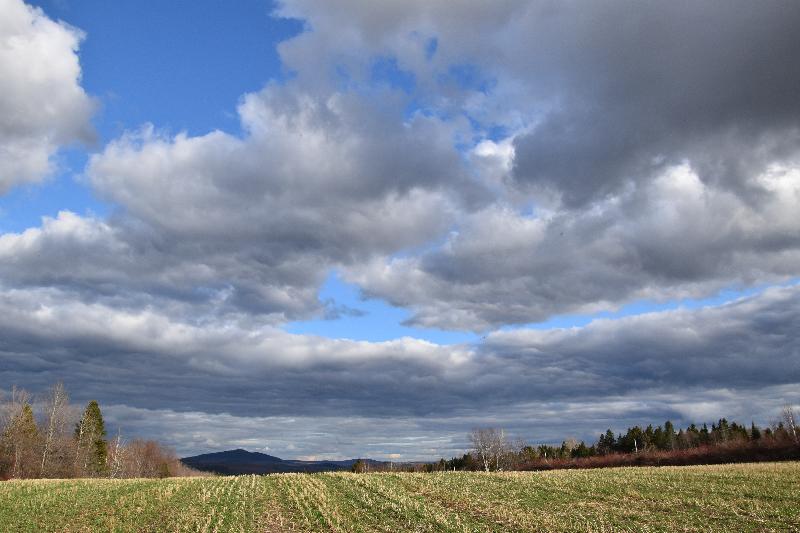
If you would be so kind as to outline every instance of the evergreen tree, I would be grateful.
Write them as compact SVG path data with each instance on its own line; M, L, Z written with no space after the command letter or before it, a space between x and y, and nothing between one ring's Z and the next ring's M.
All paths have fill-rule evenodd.
M744 426L739 424L735 422L731 422L730 427L729 440L749 440L749 431Z
M705 422L699 432L699 443L704 445L709 443L710 441L710 434L706 423Z
M758 427L756 426L755 426L754 422L751 422L750 438L753 440L757 440L761 438L761 433Z
M675 448L676 439L677 437L675 431L674 426L671 421L667 420L664 425L664 449L671 450Z
M546 445L540 445L537 450L539 457L545 460L556 458L558 455L558 451L559 449L552 446Z
M75 437L77 445L76 464L82 475L93 476L101 476L106 474L108 469L107 461L108 449L108 444L105 438L106 432L101 412L97 401L93 400L88 403L83 415L75 429Z
M616 440L614 435L611 429L608 429L605 434L601 434L598 441L597 446L597 452L603 455L613 452L615 448L616 444Z
M665 433L663 429L660 425L655 428L653 432L653 443L656 448L660 450L666 449Z
M639 452L644 450L646 444L645 439L645 433L640 426L635 426L628 429L627 433L618 439L618 447L620 451L628 453L633 452Z
M730 436L730 426L726 418L721 418L716 425L712 424L711 438L713 442L717 443L724 442L728 441Z
M686 448L691 448L699 445L702 439L700 430L697 428L696 424L692 423L687 429L685 436L686 444Z
M536 450L533 446L527 445L520 450L519 454L521 462L533 462L539 457Z
M644 432L643 436L644 444L641 448L644 450L654 445L655 441L654 429L650 423L648 425Z
M581 441L579 445L571 450L571 457L576 458L581 458L590 457L593 453L592 448L587 447L584 441Z

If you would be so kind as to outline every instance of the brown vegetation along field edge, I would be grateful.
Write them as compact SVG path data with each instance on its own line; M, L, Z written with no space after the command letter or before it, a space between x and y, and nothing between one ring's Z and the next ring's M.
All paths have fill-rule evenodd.
M548 462L538 461L519 465L520 470L584 469L631 466L679 466L790 461L800 460L800 447L793 442L768 440L753 442L733 442L681 450L664 451L660 450L646 451L635 454L612 454L595 456L584 458L555 459Z

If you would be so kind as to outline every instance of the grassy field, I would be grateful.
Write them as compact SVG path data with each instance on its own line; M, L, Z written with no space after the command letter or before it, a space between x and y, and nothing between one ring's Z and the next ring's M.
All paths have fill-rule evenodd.
M41 480L0 482L0 531L385 531L390 532L455 531L800 531L800 463L781 463L688 467L639 468L490 474L474 473L407 474L300 474L155 480Z

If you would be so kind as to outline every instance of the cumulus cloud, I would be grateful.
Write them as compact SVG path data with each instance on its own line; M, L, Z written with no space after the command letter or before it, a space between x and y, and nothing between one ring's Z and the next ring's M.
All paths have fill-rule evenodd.
M336 93L323 98L304 93L297 87L269 86L262 92L245 96L239 109L245 134L244 139L217 131L201 137L161 137L150 130L118 140L92 159L87 174L100 194L121 206L124 215L152 229L170 248L162 248L163 263L203 263L214 282L228 289L224 302L251 312L277 315L279 319L304 317L320 309L315 291L332 265L354 263L372 256L422 244L445 225L458 204L474 199L479 186L470 180L452 143L453 127L437 119L419 115L402 117L402 100L392 93L382 91L372 96ZM203 287L206 280L188 277L184 283Z
M51 20L39 9L27 5L20 0L1 0L0 11L3 15L0 21L0 195L16 184L40 181L53 170L51 158L59 146L70 142L88 140L93 136L89 122L94 105L80 85L81 69L77 53L83 34L78 30L64 23Z
M198 137L164 135L149 127L122 137L91 158L86 175L97 192L118 207L117 214L106 221L63 213L24 233L4 235L0 251L6 258L6 279L32 286L57 286L88 298L115 297L124 292L131 304L169 298L174 305L186 304L205 314L244 313L277 323L324 312L316 291L331 268L422 244L449 224L458 206L479 202L481 186L468 175L452 140L454 125L424 115L403 116L402 99L388 90L370 96L336 93L324 99L304 93L296 87L269 86L261 92L244 96L239 109L245 134L241 137L217 131ZM66 263L74 266L66 271L56 265Z
M755 206L732 192L704 183L693 169L685 164L667 169L646 186L632 189L583 211L562 210L525 213L508 205L496 204L465 217L443 245L424 254L359 265L347 271L348 279L361 285L370 294L415 311L409 322L427 327L484 330L510 323L538 322L558 314L587 313L616 307L638 299L669 299L706 296L726 287L787 280L797 276L800 262L800 219L795 214L800 196L800 169L776 167L753 179L765 193Z
M800 108L794 95L800 87L800 69L793 57L800 43L795 27L800 11L795 3L706 2L701 5L672 4L631 6L622 2L592 5L576 2L509 1L487 7L473 2L384 3L376 7L357 0L334 2L284 0L277 14L305 19L309 30L281 45L282 58L304 84L324 89L339 81L332 70L363 83L371 77L377 58L393 58L399 71L411 76L414 98L429 112L469 118L474 130L467 161L489 190L489 205L474 205L457 216L449 236L433 236L430 241L447 243L420 255L395 254L348 268L348 279L361 285L368 294L415 311L411 324L458 329L486 329L509 323L536 322L557 314L611 309L640 297L657 299L707 296L724 287L768 283L797 276L797 226L791 213L798 200Z
M410 323L451 329L478 329L544 320L553 315L613 308L635 299L705 296L727 286L780 281L797 275L797 223L791 214L799 193L798 115L792 89L800 76L787 54L795 41L793 3L682 6L598 7L513 1L489 8L471 3L387 3L367 9L359 2L324 3L286 0L276 14L306 19L308 30L280 45L282 58L297 77L244 96L238 108L244 134L168 135L149 125L115 140L92 158L86 174L96 192L119 208L114 219L82 222L106 228L95 239L78 242L72 237L51 238L36 255L15 252L14 265L36 264L6 274L31 286L58 286L89 298L107 297L112 283L132 304L157 300L204 315L251 315L277 323L326 313L316 293L330 268L341 268L369 294L415 311ZM388 58L415 78L411 94L386 79L373 79L375 62ZM76 266L66 273L49 275L43 258L50 252ZM503 125L506 138L485 138L490 125ZM736 27L750 37L744 45ZM67 226L59 217L51 226Z
M396 57L399 67L414 76L425 103L469 114L487 126L498 125L514 130L515 159L511 185L542 192L553 191L565 206L581 207L622 189L629 183L649 179L667 166L689 159L701 172L701 179L749 192L749 180L796 148L800 107L794 96L800 88L800 70L793 58L800 43L795 27L800 20L800 8L790 0L756 4L749 2L660 3L633 6L624 2L597 3L512 0L486 5L473 2L387 2L377 6L363 0L324 2L309 0L283 0L277 13L307 20L310 30L282 44L282 59L302 76L343 68L354 76L365 76L376 56Z

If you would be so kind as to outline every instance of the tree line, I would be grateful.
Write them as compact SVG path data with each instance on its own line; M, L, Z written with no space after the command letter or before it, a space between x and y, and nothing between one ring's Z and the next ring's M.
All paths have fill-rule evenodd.
M68 394L62 383L56 383L40 398L35 399L25 391L14 387L9 397L0 402L0 479L17 478L56 478L101 477L117 478L162 477L194 475L195 471L183 465L172 451L155 441L138 439L124 441L120 431L109 438L98 401L91 400L82 410L70 403Z
M520 441L512 442L501 428L477 428L470 433L471 450L461 456L427 465L426 470L479 470L490 471L662 464L693 464L790 459L800 459L800 430L794 410L787 404L779 417L770 427L760 428L753 422L748 426L722 418L710 426L691 424L684 429L676 430L671 420L655 427L651 424L644 428L637 425L615 435L611 429L600 435L597 441L591 444L566 438L560 445L531 445Z

